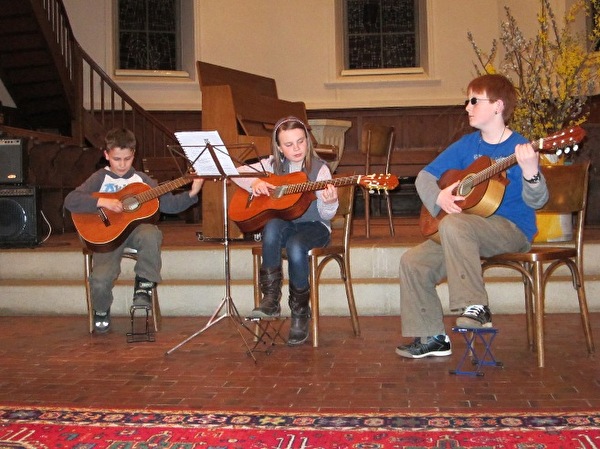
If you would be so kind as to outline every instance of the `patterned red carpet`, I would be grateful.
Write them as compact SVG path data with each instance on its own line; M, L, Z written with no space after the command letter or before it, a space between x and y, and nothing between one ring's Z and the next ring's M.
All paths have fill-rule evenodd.
M383 414L353 415L336 414L318 415L313 414L197 412L154 410L130 410L55 408L27 408L1 406L0 411L0 449L143 449L155 448L184 449L267 449L415 449L510 448L519 449L596 448L600 446L600 413L530 414L455 414L435 416L422 414L388 415Z

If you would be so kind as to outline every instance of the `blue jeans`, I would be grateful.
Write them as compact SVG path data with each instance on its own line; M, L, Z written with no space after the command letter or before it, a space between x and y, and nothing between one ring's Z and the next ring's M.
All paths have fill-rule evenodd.
M298 223L280 219L271 219L265 226L262 232L262 244L263 252L262 269L276 268L282 265L282 249L286 248L288 263L289 282L298 290L304 290L309 287L309 274L308 251L313 248L326 246L329 242L331 234L328 228L322 222L302 222Z

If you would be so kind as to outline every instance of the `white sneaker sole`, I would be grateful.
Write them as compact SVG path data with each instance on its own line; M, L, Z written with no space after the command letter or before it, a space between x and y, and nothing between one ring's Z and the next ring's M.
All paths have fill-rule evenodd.
M398 347L395 351L398 356L407 358L418 359L428 357L438 357L449 356L453 353L451 349L443 351L432 351L427 353L421 354L413 354L407 351L400 350Z

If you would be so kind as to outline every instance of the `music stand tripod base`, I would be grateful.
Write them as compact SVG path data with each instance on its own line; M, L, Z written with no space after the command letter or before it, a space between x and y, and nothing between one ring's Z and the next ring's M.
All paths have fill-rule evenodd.
M246 352L250 356L255 352L263 352L269 356L272 352L274 347L278 341L286 345L287 342L280 333L283 325L287 319L287 317L254 317L250 316L245 318L246 321L255 324L255 345ZM264 349L258 349L259 346L264 347ZM253 357L255 361L256 363L256 358Z
M152 329L150 324L151 306L149 305L132 305L130 308L130 312L131 332L127 333L127 343L142 342L155 342L155 334ZM138 314L137 315L141 315L136 320L136 311L143 312ZM139 329L141 323L141 329Z
M255 335L242 319L236 307L231 294L230 251L230 242L228 220L228 207L227 180L236 175L227 174L224 170L212 144L206 143L206 148L210 153L214 163L221 174L217 179L221 179L222 188L223 232L224 271L225 287L225 293L219 305L204 327L195 332L184 340L166 352L166 356L170 354L224 319L228 319L233 323L236 330L253 359L256 360L244 335L241 328L247 331L254 336Z
M452 327L453 332L463 335L466 345L466 349L456 369L450 370L450 374L477 376L484 376L485 373L480 369L484 366L491 366L502 367L504 363L496 361L492 353L492 345L498 331L496 328L476 328ZM475 348L475 344L478 339L483 346L483 354L478 354ZM467 361L468 358L471 364L475 366L475 370L463 370L463 366Z

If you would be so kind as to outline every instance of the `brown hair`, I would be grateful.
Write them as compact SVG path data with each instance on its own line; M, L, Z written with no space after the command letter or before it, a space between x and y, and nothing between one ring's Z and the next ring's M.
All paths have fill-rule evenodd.
M115 128L107 132L105 139L106 148L108 152L109 151L114 148L128 148L135 152L136 146L136 138L133 132L128 129L124 128Z
M509 79L502 75L498 74L486 74L473 79L468 86L468 91L478 93L485 93L492 103L501 99L504 104L504 109L502 115L506 123L511 117L515 108L517 100L517 92L514 86Z
M276 174L282 174L283 168L283 161L278 148L279 146L279 135L281 131L285 131L293 129L303 129L305 134L307 143L307 153L304 160L304 170L308 173L310 172L312 165L312 158L315 157L312 139L307 127L301 119L291 116L280 119L275 125L272 137L272 152L275 161L274 170Z

